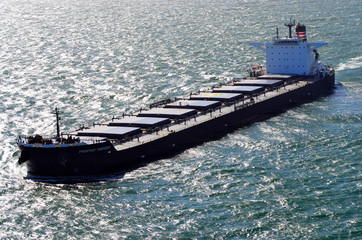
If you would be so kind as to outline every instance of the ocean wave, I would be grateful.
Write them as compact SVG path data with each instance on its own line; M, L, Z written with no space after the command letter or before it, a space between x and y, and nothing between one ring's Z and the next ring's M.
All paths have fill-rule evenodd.
M340 71L353 69L357 69L362 67L362 56L360 56L351 59L344 63L340 63L336 68L336 71Z

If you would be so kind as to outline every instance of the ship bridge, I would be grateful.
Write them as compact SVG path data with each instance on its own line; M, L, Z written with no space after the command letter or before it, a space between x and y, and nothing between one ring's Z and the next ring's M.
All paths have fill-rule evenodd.
M302 75L306 76L315 74L320 67L318 63L318 59L319 55L316 50L318 48L327 45L327 43L315 42L307 42L305 30L305 26L298 24L296 28L296 37L292 38L291 33L291 27L295 25L294 23L284 24L289 27L289 38L279 38L278 29L277 30L277 36L272 39L272 42L264 43L265 42L249 43L249 44L258 48L266 52L266 74L279 74ZM301 28L303 32L300 31Z

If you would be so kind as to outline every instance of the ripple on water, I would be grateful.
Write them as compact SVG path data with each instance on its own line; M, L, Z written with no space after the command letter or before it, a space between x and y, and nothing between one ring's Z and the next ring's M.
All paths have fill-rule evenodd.
M360 1L336 2L331 12L328 1L321 1L318 6L311 1L265 1L261 9L255 2L227 1L190 2L179 1L62 1L0 1L0 88L0 203L0 238L31 239L69 239L90 238L124 239L154 238L237 239L344 238L357 239L361 234L359 206L361 191L361 119L360 54L355 46L360 41L355 22L360 6ZM264 41L275 34L275 27L286 22L279 17L291 12L301 22L308 25L309 39L317 41L328 40L329 46L320 50L322 61L337 67L337 85L332 95L290 110L280 115L238 130L216 141L212 141L190 149L170 159L164 159L147 165L108 181L87 184L57 185L38 183L23 179L26 169L15 164L19 153L14 140L18 134L36 134L52 135L55 131L54 117L51 113L56 106L65 111L62 122L62 131L68 131L138 109L163 98L185 95L243 74L250 64L263 63L263 54L246 44L252 41ZM281 35L287 31L280 29Z

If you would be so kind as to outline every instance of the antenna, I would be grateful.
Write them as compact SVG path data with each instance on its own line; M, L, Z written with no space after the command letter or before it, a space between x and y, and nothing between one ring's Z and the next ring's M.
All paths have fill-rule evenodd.
M292 23L291 19L290 17L290 22L288 23L283 24L289 28L289 38L292 38L292 30L291 29L294 25L295 27L295 19Z
M56 117L57 131L57 135L56 140L60 142L61 138L60 137L60 133L59 120L61 120L61 117L60 119L59 114L64 113L60 111L59 111L57 107L55 108L55 112L52 113L56 115Z
M278 28L276 28L276 39L279 39L279 35Z

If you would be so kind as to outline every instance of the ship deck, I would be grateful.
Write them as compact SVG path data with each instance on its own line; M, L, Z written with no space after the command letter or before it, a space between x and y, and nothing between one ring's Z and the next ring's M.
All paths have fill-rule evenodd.
M296 82L285 85L279 88L276 88L256 96L253 98L249 98L236 101L228 104L224 104L218 107L212 109L207 112L202 113L186 118L182 121L174 121L160 129L150 133L146 133L130 139L127 141L120 143L115 143L114 146L116 150L120 151L129 148L144 144L148 142L154 141L161 138L173 133L178 132L214 119L231 113L235 111L249 106L269 99L278 96L287 92L295 90L304 86L310 83L309 81L305 81L301 80Z
M169 100L160 101L160 104L151 104L149 109L142 109L137 115L124 115L121 117L116 117L111 120L96 124L90 127L79 129L69 133L65 133L62 135L79 139L79 144L64 144L53 141L48 147L71 146L75 146L81 144L94 144L110 140L117 151L138 146L147 143L201 124L234 112L272 98L297 89L315 81L310 77L308 78L292 79L284 80L282 85L272 86L268 87L266 86L254 88L247 87L251 91L247 93L244 88L240 88L240 83L244 82L261 81L256 78L247 78L231 81L221 87L212 88L204 92L200 92L181 98L177 98L173 101ZM43 144L26 144L26 140L24 137L19 143L35 147L47 147ZM240 91L244 93L217 92L221 89ZM271 76L268 80L274 83L276 78ZM278 79L283 79L283 77L278 76ZM263 81L269 81L262 78ZM288 79L287 75L284 79Z

